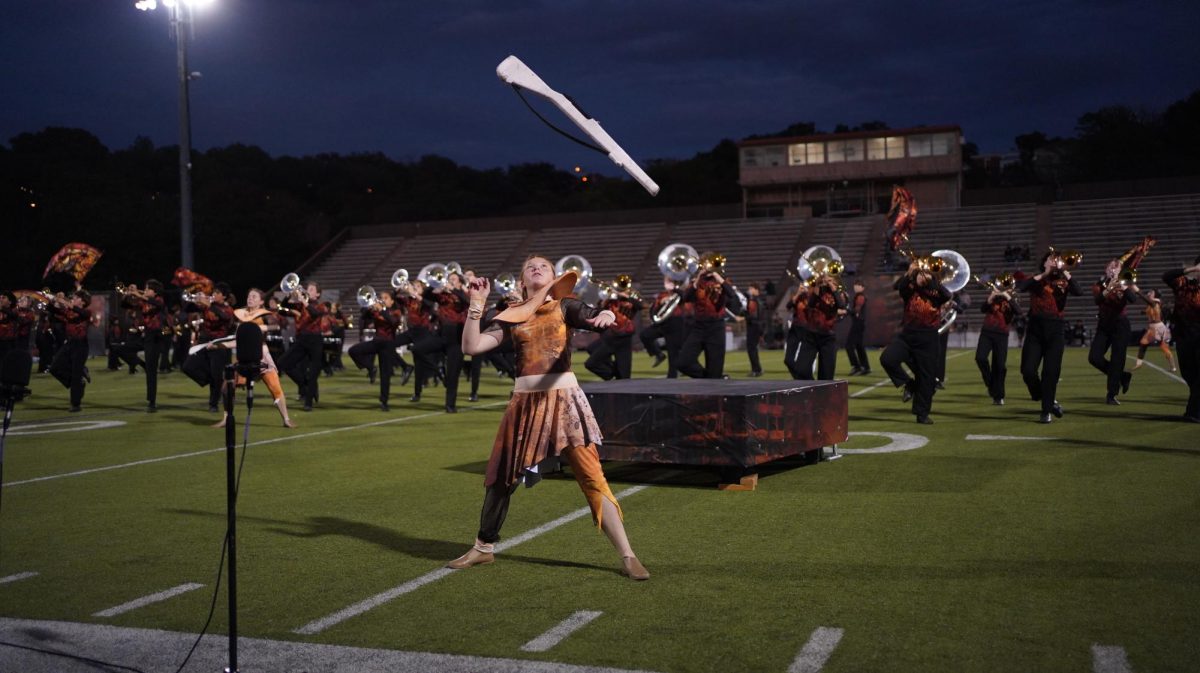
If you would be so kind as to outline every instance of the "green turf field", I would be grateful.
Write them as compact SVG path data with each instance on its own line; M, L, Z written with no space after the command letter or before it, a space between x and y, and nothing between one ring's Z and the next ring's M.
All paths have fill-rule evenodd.
M239 503L240 631L259 638L668 672L813 670L799 654L818 628L840 629L821 670L915 672L1092 671L1094 645L1123 647L1132 672L1195 671L1200 657L1200 436L1197 426L1179 422L1187 387L1165 371L1142 368L1120 407L1105 406L1102 376L1087 365L1084 349L1068 349L1058 396L1067 412L1063 420L1041 426L1016 371L1018 351L1010 352L1007 406L991 405L969 352L950 351L947 389L934 398L933 426L918 426L877 365L873 376L850 378L851 433L907 433L929 442L909 451L846 454L842 460L766 470L755 492L718 492L715 473L699 469L609 464L605 468L622 501L631 542L654 577L638 584L619 576L616 553L583 516L498 553L497 564L427 577L466 549L477 527L484 466L510 385L486 370L479 405L460 402L457 416L441 414L441 388L428 390L422 404L408 404L409 388L394 391L391 413L381 412L365 374L350 371L322 380L322 402L312 414L293 410L299 429L283 429L263 390L255 411ZM10 434L5 455L0 537L0 578L36 571L36 576L0 583L0 616L198 632L208 609L225 524L224 431L210 428L205 393L177 372L160 379L159 414L144 414L144 377L106 371L95 358L82 414L67 414L67 391L51 378L35 375L34 395L17 407L13 431L31 433L33 423L116 421L122 425L50 434ZM509 540L585 506L573 479L559 476L516 494L504 532ZM522 647L580 610L603 613L544 652L524 652ZM421 577L428 583L345 620L298 633L345 608ZM110 618L94 614L189 582L205 586ZM872 449L906 439L856 434L840 449ZM748 373L745 353L729 353L726 371L737 378ZM780 351L766 351L768 377L785 378ZM663 375L639 352L635 376ZM968 439L968 435L1003 435L1038 439ZM224 633L226 620L219 611L213 630Z

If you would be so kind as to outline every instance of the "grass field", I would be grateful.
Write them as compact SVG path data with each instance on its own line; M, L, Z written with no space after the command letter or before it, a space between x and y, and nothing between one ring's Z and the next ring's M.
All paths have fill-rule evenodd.
M637 584L618 575L619 560L585 515L506 549L494 565L429 576L468 547L477 526L483 469L510 385L486 371L479 405L460 403L457 416L441 414L441 389L428 390L423 404L409 404L407 388L395 391L391 413L381 413L364 374L349 371L322 381L322 402L313 413L292 412L301 427L285 430L262 394L256 407L239 500L239 622L241 635L266 639L666 672L706 671L953 672L1130 670L1140 672L1195 671L1200 654L1200 446L1196 426L1179 422L1187 387L1165 371L1142 368L1120 407L1105 406L1102 376L1087 365L1083 349L1068 349L1058 396L1068 413L1061 421L1041 426L1016 372L1017 352L1011 352L1007 406L990 405L969 352L950 352L947 388L934 398L934 426L918 426L876 365L875 375L849 379L851 433L908 433L929 441L913 451L849 454L840 460L803 467L797 462L766 470L755 492L718 492L715 473L699 469L609 463L605 469L622 500L630 539L654 578ZM224 431L212 429L203 391L177 373L160 379L159 414L144 414L144 377L105 371L95 358L82 414L66 414L67 391L49 377L35 377L33 396L19 405L7 445L0 531L0 578L38 573L0 584L0 617L198 632L207 613L224 529L225 495ZM585 506L574 480L559 475L515 496L504 534L511 540ZM345 620L301 634L303 627L420 577L425 584ZM542 653L521 648L581 610L603 613ZM205 586L113 616L95 614L189 582ZM89 431L30 434L37 423L119 422ZM1128 668L1105 668L1094 645L1124 648ZM880 434L856 434L840 449L872 449L894 442ZM748 372L744 353L730 353L726 370L736 378ZM768 351L768 377L785 378L779 351ZM639 353L635 376L662 375ZM267 662L243 661L244 670L271 670ZM0 670L16 658L0 646ZM223 607L212 630L225 633Z

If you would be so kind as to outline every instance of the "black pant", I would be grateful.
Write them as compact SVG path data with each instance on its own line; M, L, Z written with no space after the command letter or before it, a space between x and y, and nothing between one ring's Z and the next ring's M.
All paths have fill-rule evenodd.
M719 379L723 377L723 368L725 353L725 325L723 319L701 321L695 319L688 330L680 351L678 371L692 378L704 378ZM699 357L702 351L705 357L705 367L699 366Z
M307 407L312 405L319 396L319 380L323 362L323 339L320 334L304 333L296 335L295 341L285 354L281 362L277 363L279 369L285 372L296 383Z
M1111 324L1098 323L1089 352L1088 362L1107 377L1106 393L1108 397L1115 397L1119 392L1125 370L1127 351L1131 339L1130 324L1127 318L1123 318ZM1110 357L1106 358L1106 352Z
M833 380L835 373L837 349L835 335L817 333L810 330L803 330L800 335L800 343L797 355L793 377L802 380L811 380L814 360L817 365L817 379L822 380Z
M939 350L935 368L935 376L937 381L944 383L946 378L946 360L948 348L949 330L938 333L938 344Z
M398 335L394 343L397 347L408 344L414 359L415 372L413 376L414 386L414 396L421 397L424 381L436 372L437 366L434 356L440 345L437 338L425 327L412 327Z
M79 407L82 401L85 385L83 376L88 354L88 341L84 339L68 339L66 343L56 351L53 362L49 366L48 370L63 386L70 388L70 406Z
M484 501L481 509L480 528L477 535L480 541L487 543L494 543L500 539L500 531L507 515L511 497L519 484L514 484L510 488L498 483L486 488Z
M854 319L852 322L848 335L845 349L852 367L867 371L871 370L865 347L865 321Z
M168 371L171 367L171 352L174 339L172 334L160 334L159 339L159 361L158 366L161 371ZM150 362L148 358L147 362Z
M794 380L811 380L812 376L810 359L809 368L808 372L802 372L798 364L799 355L803 339L803 334L806 330L802 327L794 324L787 332L784 353L785 365Z
M138 357L138 353L143 347L143 338L135 333L131 333L122 344L116 347L116 353L118 358L126 363L130 367L131 373L138 365L146 369L146 362L142 360Z
M646 352L652 356L657 357L662 351L657 342L658 338L664 338L668 369L667 378L677 378L679 355L684 339L685 330L683 317L672 317L643 328L639 335Z
M359 369L371 369L374 358L378 355L380 382L380 393L379 398L381 403L387 404L390 396L390 382L394 372L394 367L398 362L394 341L387 339L375 338L369 341L360 342L350 347L349 356Z
M1189 397L1185 411L1185 415L1195 420L1200 420L1200 325L1189 326L1191 330L1198 330L1194 334L1185 332L1181 335L1177 327L1176 336L1176 348L1180 372L1189 388Z
M1005 396L1006 364L1008 349L1008 332L1003 333L986 330L981 330L975 354L976 363L981 372L984 384L992 400L1002 400Z
M761 373L762 369L758 351L758 347L764 331L763 326L760 322L753 322L747 321L746 326L746 346L747 354L751 367L752 373Z
M586 368L604 380L621 379L631 378L633 334L615 335L604 333L589 346L590 355L585 364Z
M499 371L505 374L510 378L515 380L516 376L515 361L515 354L511 346L502 345L486 353L487 360Z
M1060 376L1065 343L1064 323L1061 319L1035 317L1028 320L1021 358L1021 373L1032 400L1041 402L1041 413L1051 413L1055 400L1057 384ZM1039 365L1042 369L1039 378Z
M146 399L149 405L156 405L157 383L157 376L159 367L160 349L165 348L166 338L157 329L146 333L143 338L145 354L145 361L143 365L146 377Z
M51 330L40 330L35 337L35 341L39 356L39 362L38 369L39 373L48 371L54 360L57 351L60 347L60 342L56 334Z
M930 413L935 389L935 372L939 348L938 335L935 330L924 330L906 329L896 336L880 356L880 363L889 376L894 385L907 387L913 392L912 411L918 418L926 416ZM911 369L915 378L910 377L903 367L906 363Z
M456 406L457 391L464 357L461 346L463 325L456 323L445 323L440 326L438 332L438 338L440 349L444 357L444 373L445 405L452 408Z

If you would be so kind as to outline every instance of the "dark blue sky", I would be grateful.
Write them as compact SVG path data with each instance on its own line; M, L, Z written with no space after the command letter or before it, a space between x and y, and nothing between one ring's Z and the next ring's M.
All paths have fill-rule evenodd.
M956 122L983 151L1006 151L1017 133L1071 134L1078 115L1114 103L1160 108L1200 87L1200 2L1144 0L1093 0L977 2L706 1L509 0L412 2L363 0L220 0L197 18L190 66L204 74L192 87L193 143L199 149L239 142L260 146L273 155L377 151L402 161L433 152L482 169L536 160L601 169L608 162L546 130L493 74L497 63L515 53L553 86L572 95L637 159L688 157L726 137L736 139L810 120L825 129L879 118L895 127ZM14 0L6 3L0 27L0 141L51 125L86 128L113 149L126 147L140 134L161 145L177 143L175 59L165 10L143 13L129 0Z

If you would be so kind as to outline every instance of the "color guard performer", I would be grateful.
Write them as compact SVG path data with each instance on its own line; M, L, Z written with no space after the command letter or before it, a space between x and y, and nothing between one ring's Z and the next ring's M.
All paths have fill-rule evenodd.
M491 283L481 278L470 288L470 306L463 335L462 351L472 355L481 354L508 341L516 347L518 376L491 453L485 477L485 493L475 545L466 553L446 565L457 570L494 562L494 544L498 541L512 495L522 482L532 487L547 470L555 469L564 457L569 464L592 512L593 522L605 533L622 558L623 573L635 581L649 579L649 574L631 549L622 521L622 511L603 474L596 447L603 440L590 407L571 370L570 329L600 330L616 321L614 313L588 306L569 295L577 280L574 271L554 279L552 262L542 256L530 256L523 266L524 300L505 309L485 332L480 332L480 321Z
M1176 372L1177 368L1171 350L1171 332L1163 320L1162 302L1157 291L1151 288L1142 297L1149 303L1144 310L1148 325L1139 342L1139 349L1134 368L1135 371L1143 365L1146 352L1149 346L1157 344L1165 356L1172 372Z
M261 378L271 395L275 406L280 415L284 427L293 428L298 427L290 418L283 389L279 377L278 369L264 341L262 348L262 369ZM246 297L246 307L234 310L235 320L256 325L266 334L269 323L274 316L271 311L264 306L264 292L258 288L249 288ZM244 386L246 382L244 377L238 373L235 382L235 386ZM221 420L212 427L225 427L226 418L223 414Z
M868 299L863 283L856 280L853 284L854 296L848 308L852 323L848 335L845 349L852 368L849 375L868 375L872 372L865 347L866 312Z
M902 330L880 356L880 362L895 386L903 388L902 400L912 402L912 411L918 423L933 424L929 417L935 390L936 362L939 352L938 328L941 322L941 307L951 300L951 294L942 284L938 276L915 262L894 284L904 302ZM904 363L912 369L913 378L904 371Z
M678 377L678 358L685 334L685 312L687 304L682 301L682 292L676 282L665 275L663 279L664 290L657 294L650 310L651 316L658 318L652 324L643 328L639 335L647 354L655 359L652 366L656 367L666 360L668 364L667 378L673 379ZM673 310L663 318L661 314L667 301L676 297L680 298ZM665 341L665 349L657 343L660 337Z
M1041 259L1042 273L1020 280L1016 289L1030 294L1026 332L1021 355L1021 373L1032 400L1041 402L1040 423L1051 423L1052 416L1061 418L1064 412L1060 404L1055 398L1065 346L1065 325L1063 316L1068 295L1082 295L1081 291L1068 269L1079 256L1066 259L1051 248Z
M975 360L980 371L986 388L995 405L1004 405L1006 393L1005 385L1007 369L1006 365L1008 350L1009 333L1018 313L1019 307L1012 295L1012 286L1006 286L1002 281L998 286L994 286L987 300L981 304L981 312L985 315L976 349Z
M1174 291L1175 301L1173 315L1173 322L1180 372L1189 389L1189 395L1183 418L1189 422L1200 423L1200 257L1196 257L1191 267L1173 269L1163 274L1163 281Z

